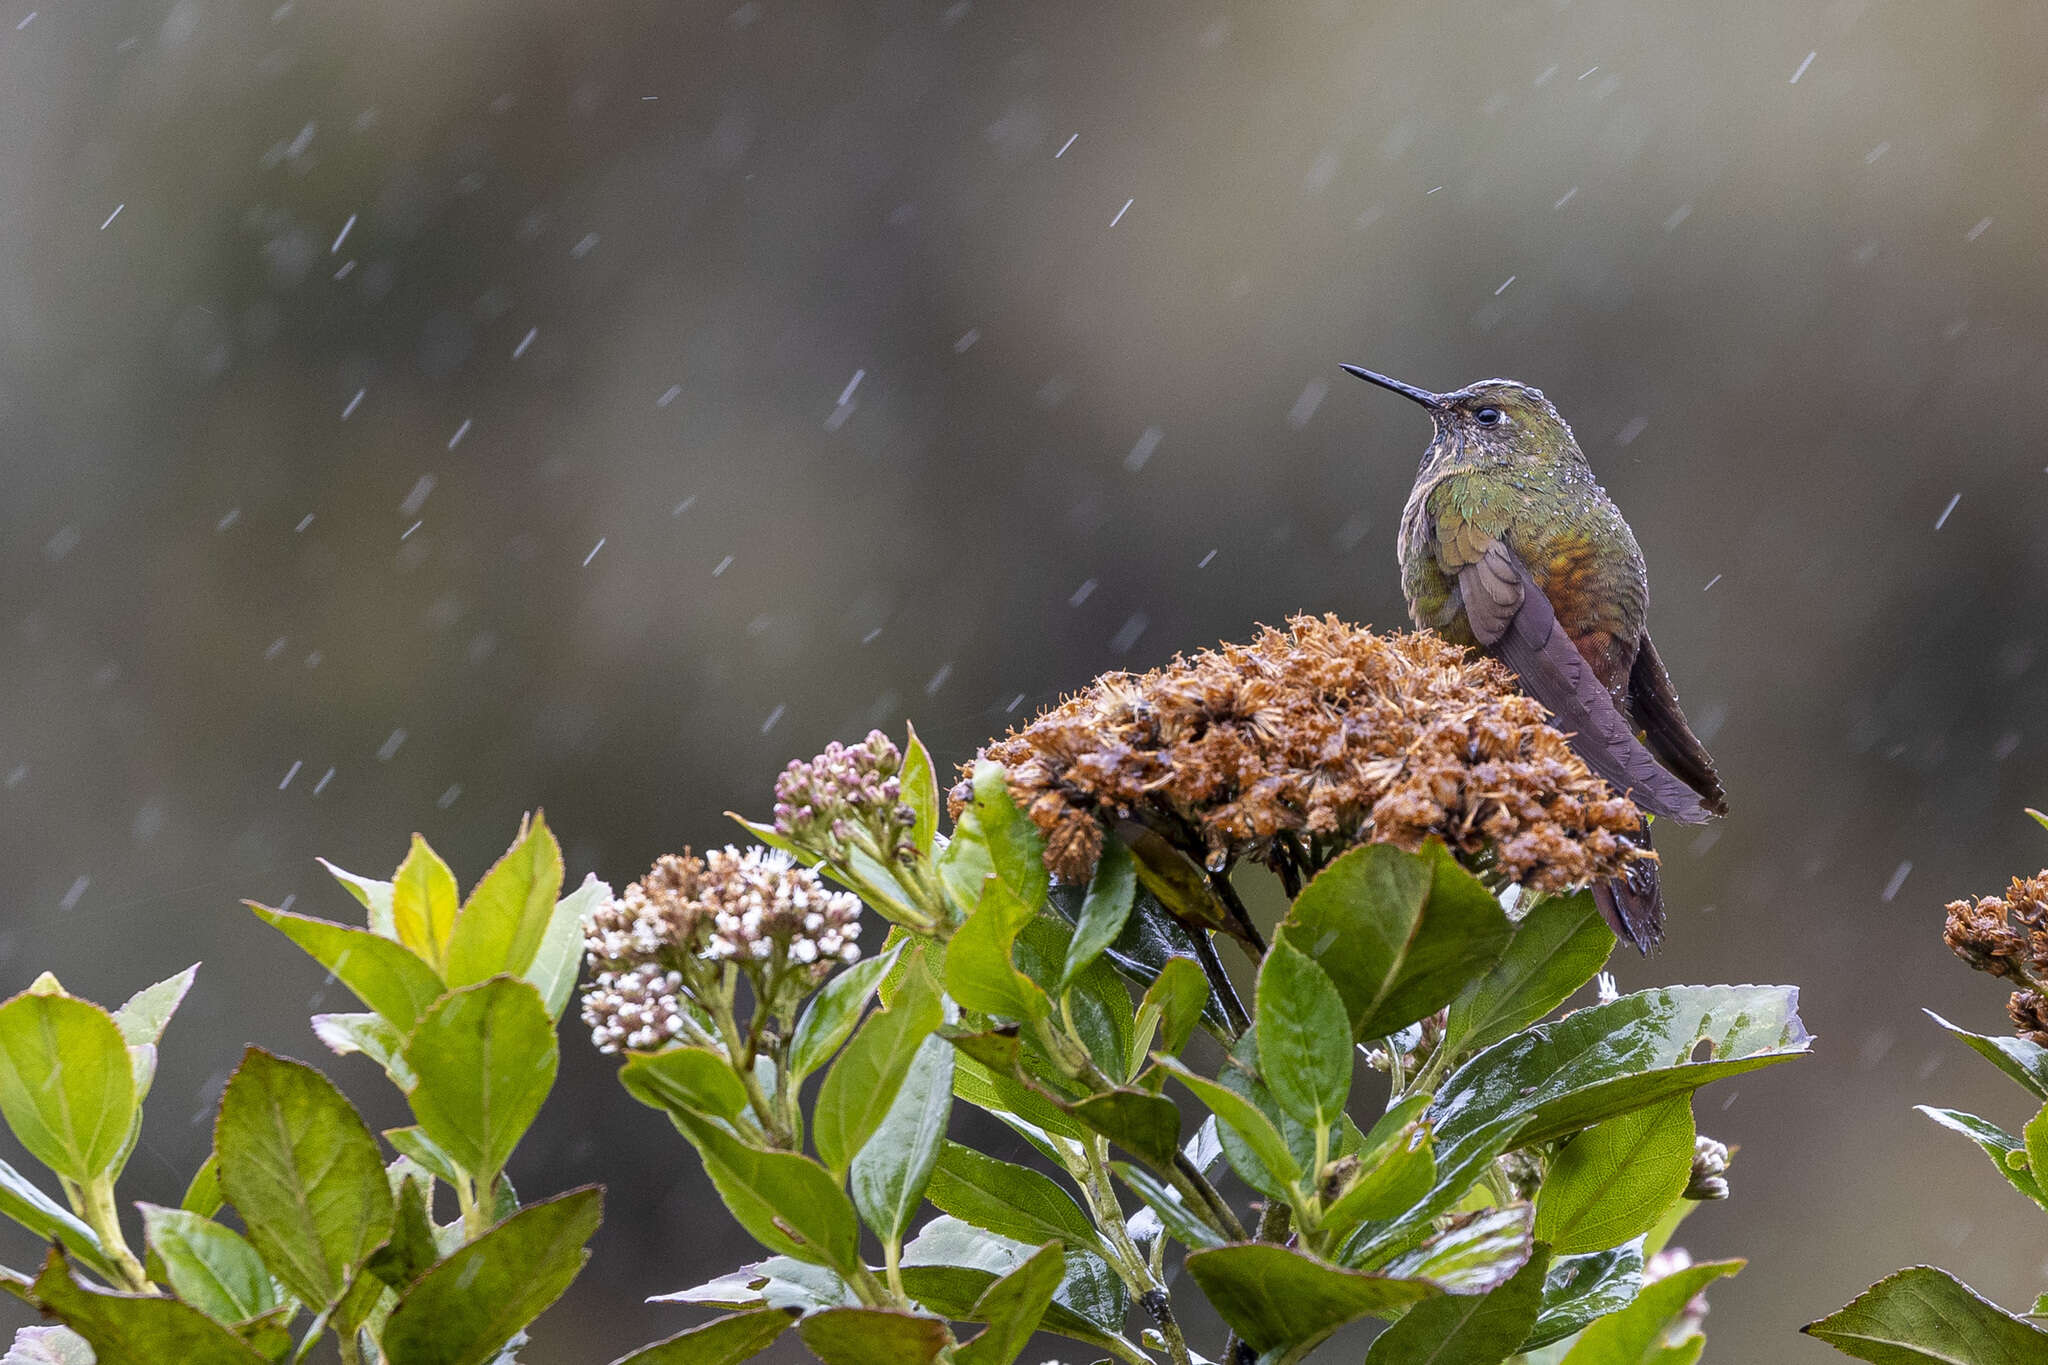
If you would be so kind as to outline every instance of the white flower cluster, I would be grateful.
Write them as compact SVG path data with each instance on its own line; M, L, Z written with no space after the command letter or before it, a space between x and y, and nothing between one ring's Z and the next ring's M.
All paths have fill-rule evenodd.
M663 969L658 963L646 962L623 972L600 971L583 1000L583 1018L592 1030L592 1042L601 1053L615 1053L623 1049L640 1051L655 1050L682 1036L685 1030L684 1005L680 997L683 981L681 972Z
M860 900L848 892L830 890L813 870L796 866L788 854L755 846L743 852L729 846L705 853L705 902L712 910L713 931L701 955L708 959L767 960L781 947L790 961L803 965L857 961Z

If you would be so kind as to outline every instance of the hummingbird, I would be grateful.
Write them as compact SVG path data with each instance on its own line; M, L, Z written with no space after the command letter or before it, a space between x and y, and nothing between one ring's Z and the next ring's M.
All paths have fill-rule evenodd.
M1414 624L1501 660L1566 733L1576 754L1645 814L1633 841L1650 851L1650 815L1695 824L1727 812L1725 794L1711 758L1680 710L1675 689L1646 629L1647 567L1631 528L1596 479L1568 424L1541 391L1513 380L1492 378L1439 394L1350 364L1345 371L1420 404L1435 428L1403 512L1397 549L1404 593ZM1616 935L1646 954L1662 937L1663 907L1655 860L1636 860L1625 877L1594 887L1596 903Z

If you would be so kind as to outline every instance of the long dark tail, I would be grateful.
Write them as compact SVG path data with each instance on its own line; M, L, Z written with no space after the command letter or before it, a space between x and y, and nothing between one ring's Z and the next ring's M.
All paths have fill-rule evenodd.
M1596 904L1608 925L1621 940L1630 944L1645 956L1661 942L1664 916L1658 864L1652 857L1633 861L1624 877L1596 885L1592 890ZM1631 841L1646 851L1652 848L1649 824L1645 819Z

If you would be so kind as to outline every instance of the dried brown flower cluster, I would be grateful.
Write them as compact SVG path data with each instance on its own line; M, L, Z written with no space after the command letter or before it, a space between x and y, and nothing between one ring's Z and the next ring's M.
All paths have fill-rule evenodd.
M2023 988L2012 994L2007 1009L2018 1032L2035 1042L2048 1047L2048 869L2030 878L2014 878L2003 896L1960 900L1948 904L1944 938L1953 951L1976 970L2011 980Z
M1637 810L1589 771L1506 669L1428 634L1380 635L1334 618L1302 615L1246 644L1227 644L1140 675L1111 673L985 750L1007 769L1012 794L1048 838L1047 862L1062 879L1084 880L1098 857L1107 821L1135 818L1215 869L1243 857L1307 873L1350 844L1374 840L1413 850L1434 835L1464 855L1487 855L1506 880L1548 892L1614 877L1638 854L1625 836L1637 829Z

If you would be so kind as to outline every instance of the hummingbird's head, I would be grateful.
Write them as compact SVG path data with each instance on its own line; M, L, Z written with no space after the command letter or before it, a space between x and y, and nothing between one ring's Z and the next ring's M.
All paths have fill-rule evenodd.
M1411 399L1427 410L1436 429L1424 465L1451 462L1461 465L1550 465L1562 460L1584 462L1568 424L1541 391L1513 380L1497 378L1482 380L1453 391L1434 393L1356 366L1344 365L1346 372Z

